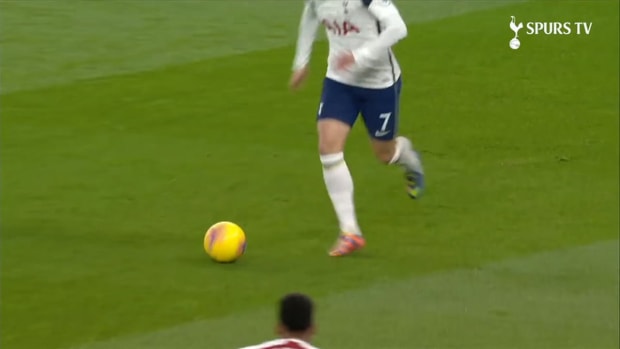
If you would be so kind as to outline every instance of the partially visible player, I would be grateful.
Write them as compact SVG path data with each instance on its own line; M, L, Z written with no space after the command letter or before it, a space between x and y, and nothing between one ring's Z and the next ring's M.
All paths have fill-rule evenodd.
M298 293L292 293L285 296L280 300L279 311L279 320L276 328L276 332L280 338L257 345L241 348L242 349L318 349L310 344L311 340L315 333L314 318L314 306L312 301L308 296Z
M396 6L389 0L306 0L299 28L299 33L290 86L294 89L299 88L307 76L313 44L320 24L325 25L329 44L328 67L317 115L318 122L319 150L325 184L339 221L340 237L330 252L330 256L343 256L363 247L365 243L356 215L353 197L354 191L353 180L344 158L344 149L349 133L359 114L361 114L371 140L374 152L378 159L386 164L398 164L404 169L408 195L414 199L420 196L424 187L424 173L421 161L410 140L397 134L401 85L401 69L390 47L407 36L407 28Z

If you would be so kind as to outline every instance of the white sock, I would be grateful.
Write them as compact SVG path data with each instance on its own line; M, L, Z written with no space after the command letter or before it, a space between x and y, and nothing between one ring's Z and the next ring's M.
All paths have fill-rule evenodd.
M340 152L332 154L321 155L320 158L323 168L323 176L327 190L338 218L341 232L356 234L361 236L361 231L358 224L356 216L353 198L354 189L353 182L350 172L344 159L344 154Z
M405 170L419 172L424 173L423 167L421 163L420 159L417 154L413 149L410 140L404 137L400 136L396 138L396 149L393 157L389 164L398 164L405 168Z

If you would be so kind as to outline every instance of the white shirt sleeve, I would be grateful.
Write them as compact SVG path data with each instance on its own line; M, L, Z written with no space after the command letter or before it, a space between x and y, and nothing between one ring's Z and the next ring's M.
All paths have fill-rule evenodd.
M396 6L389 0L372 0L368 8L369 12L377 19L382 26L383 30L378 37L352 52L358 65L364 66L374 59L386 53L388 49L407 36L407 27Z
M316 14L313 0L306 0L304 8L299 26L296 50L293 66L293 70L301 69L309 63L314 42L316 38L316 34L320 23Z

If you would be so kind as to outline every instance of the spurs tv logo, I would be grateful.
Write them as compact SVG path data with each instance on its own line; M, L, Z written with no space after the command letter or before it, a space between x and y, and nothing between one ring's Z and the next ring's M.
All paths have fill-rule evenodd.
M523 23L515 24L515 16L511 16L510 28L514 33L514 38L510 40L509 45L512 49L517 50L520 46L520 42L518 38L518 33L523 27Z
M527 22L525 25L525 35L537 35L541 34L546 35L589 35L592 28L592 22ZM510 30L514 31L514 37L509 42L509 47L514 50L518 49L521 45L519 38L519 31L524 28L524 23L522 22L517 23L515 16L511 16L511 20L509 24Z

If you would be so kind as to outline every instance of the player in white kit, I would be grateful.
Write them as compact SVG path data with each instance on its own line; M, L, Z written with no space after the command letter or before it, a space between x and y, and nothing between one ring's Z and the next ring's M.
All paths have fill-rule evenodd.
M407 36L407 28L396 6L389 0L306 0L301 20L290 86L294 89L300 88L308 73L308 66L317 30L321 24L325 26L329 44L328 66L317 117L320 160L322 164L324 181L339 221L340 237L330 252L330 256L344 256L365 246L365 241L358 223L353 200L354 188L352 178L344 158L344 150L347 138L356 119L361 114L372 142L372 146L378 159L386 164L398 164L404 169L408 194L414 199L420 196L424 188L424 171L419 157L408 138L397 136L400 92L402 83L400 67L390 47Z
M276 331L281 338L256 345L242 348L240 349L318 349L309 343L314 335L314 306L312 301L308 296L298 293L292 293L283 297L280 302L279 315L279 322Z

